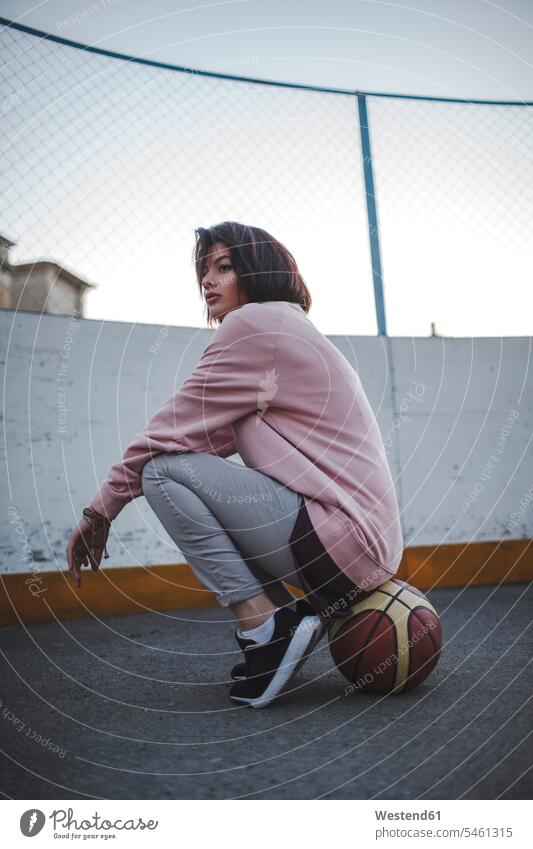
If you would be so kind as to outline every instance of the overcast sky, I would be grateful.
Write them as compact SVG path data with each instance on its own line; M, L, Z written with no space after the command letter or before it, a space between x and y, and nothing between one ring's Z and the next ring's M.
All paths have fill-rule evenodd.
M78 41L165 62L279 80L358 89L471 98L531 99L533 94L533 3L529 0L504 0L498 3L485 0L416 0L404 3L393 0L235 0L208 3L195 0L44 0L40 3L24 0L1 0L2 16Z
M284 93L278 88L217 83L201 88L201 78L151 70L66 48L38 45L32 51L14 35L2 74L4 113L9 123L13 214L0 217L0 229L16 241L14 260L23 261L48 254L99 286L88 300L88 317L205 325L189 262L194 229L228 217L265 227L292 249L312 290L315 306L311 317L324 333L376 333L356 118L352 98ZM477 99L533 100L533 1L429 0L406 4L376 0L232 0L220 2L153 0L51 0L39 3L5 0L0 5L2 16L75 41L154 60L249 77L369 91ZM444 335L527 335L531 334L533 245L532 108L453 106L372 97L369 102L388 325L390 335L428 335L431 320ZM200 170L206 160L213 164L208 176L219 191L207 195ZM353 248L354 260L338 253L336 242ZM154 297L147 304L145 294L148 275ZM71 81L62 91L62 66ZM128 146L114 150L117 137ZM60 134L76 127L76 136Z

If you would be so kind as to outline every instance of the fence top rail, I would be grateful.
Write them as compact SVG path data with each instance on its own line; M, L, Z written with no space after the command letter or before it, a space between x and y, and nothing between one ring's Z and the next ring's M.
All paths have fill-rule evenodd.
M89 45L36 29L0 16L0 26L17 30L50 41L92 53L148 66L160 68L176 72L195 74L201 76L272 86L352 96L383 97L411 100L456 103L508 106L533 106L533 101L476 99L431 96L369 91L303 84L264 79L197 69L148 59Z

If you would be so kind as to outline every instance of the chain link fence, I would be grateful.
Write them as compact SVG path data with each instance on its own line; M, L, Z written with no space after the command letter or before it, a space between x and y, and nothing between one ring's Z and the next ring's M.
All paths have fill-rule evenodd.
M427 335L431 320L444 335L469 336L531 335L533 308L532 286L533 252L533 113L532 107L418 101L377 98L370 100L373 161L377 195L388 330L391 335L405 335L404 326L412 335Z
M527 106L499 106L366 96L378 225L370 235L357 95L221 78L108 55L92 48L82 49L23 30L3 25L0 35L4 65L1 77L2 158L0 232L0 307L77 314L100 319L205 327L205 313L193 269L194 228L230 219L265 228L287 245L294 255L314 298L310 317L323 333L374 335L377 329L375 300L376 268L370 241L379 245L388 334L428 335L432 321L443 335L499 335L531 332L523 299L529 296L532 261L533 182L531 178L532 110Z

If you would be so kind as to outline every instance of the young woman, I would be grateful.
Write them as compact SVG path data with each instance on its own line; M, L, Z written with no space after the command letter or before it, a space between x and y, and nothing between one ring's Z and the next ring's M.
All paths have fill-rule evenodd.
M245 660L231 671L235 681L229 695L235 701L262 708L279 696L324 633L330 616L346 615L357 596L368 594L396 573L404 549L396 496L378 425L356 372L335 346L307 318L312 300L291 253L265 230L228 221L207 229L197 228L194 259L199 287L208 311L208 324L217 328L192 375L152 418L111 470L71 536L66 554L76 585L80 585L82 565L99 569L111 522L127 503L142 493L203 584L214 592L220 605L230 607L240 626L235 635ZM283 581L303 589L305 597L297 602ZM227 458L238 452L245 466Z

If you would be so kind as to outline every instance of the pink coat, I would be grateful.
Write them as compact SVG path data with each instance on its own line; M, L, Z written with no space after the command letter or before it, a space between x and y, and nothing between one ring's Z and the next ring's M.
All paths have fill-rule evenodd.
M160 452L209 452L227 458L238 451L246 466L258 469L303 495L308 514L319 539L338 568L364 590L372 590L396 573L404 550L396 495L379 427L357 373L334 345L317 330L300 305L282 300L248 304L226 313L192 374L176 394L169 398L127 448L121 460L113 466L90 506L112 520L128 502L142 494L141 476L143 465Z

